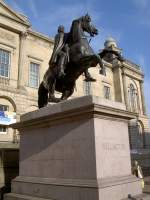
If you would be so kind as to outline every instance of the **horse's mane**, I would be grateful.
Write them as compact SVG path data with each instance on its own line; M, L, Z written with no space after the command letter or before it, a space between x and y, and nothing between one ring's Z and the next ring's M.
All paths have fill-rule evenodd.
M70 31L70 37L72 38L70 38L73 43L78 42L79 38L79 34L81 34L80 30L81 32L81 25L82 17L74 20L73 20Z

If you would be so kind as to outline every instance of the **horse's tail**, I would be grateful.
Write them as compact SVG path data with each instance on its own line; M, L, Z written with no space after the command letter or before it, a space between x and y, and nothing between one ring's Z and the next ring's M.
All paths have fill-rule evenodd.
M44 86L43 82L41 82L41 83L38 90L38 107L41 108L47 105L48 101L48 91Z

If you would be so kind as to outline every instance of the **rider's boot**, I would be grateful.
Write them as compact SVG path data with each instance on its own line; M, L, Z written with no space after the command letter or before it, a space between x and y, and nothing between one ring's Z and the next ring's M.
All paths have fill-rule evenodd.
M60 77L66 76L65 75L64 71L65 61L65 57L62 57L59 63L59 70L60 68L58 75Z
M84 71L85 76L85 80L83 81L90 82L95 82L97 80L93 78L88 71L88 69Z

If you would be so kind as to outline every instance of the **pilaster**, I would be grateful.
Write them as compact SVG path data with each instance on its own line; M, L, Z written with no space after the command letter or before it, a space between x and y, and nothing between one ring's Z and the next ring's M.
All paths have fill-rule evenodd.
M122 70L122 77L123 85L123 89L124 95L125 103L127 110L129 110L129 106L128 99L127 87L126 76L124 72Z
M24 88L24 84L23 71L24 66L25 62L25 56L26 44L27 32L21 32L20 37L20 41L19 54L18 69L18 88Z
M144 94L143 81L140 81L140 85L141 97L142 105L142 109L143 115L146 115L146 110L145 99Z

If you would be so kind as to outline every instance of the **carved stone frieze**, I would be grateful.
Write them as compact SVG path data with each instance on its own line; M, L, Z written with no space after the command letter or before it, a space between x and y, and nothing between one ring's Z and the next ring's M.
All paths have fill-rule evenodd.
M8 40L6 41L14 42L15 40L15 36L5 31L1 30L0 31L0 38L3 39Z

